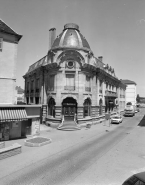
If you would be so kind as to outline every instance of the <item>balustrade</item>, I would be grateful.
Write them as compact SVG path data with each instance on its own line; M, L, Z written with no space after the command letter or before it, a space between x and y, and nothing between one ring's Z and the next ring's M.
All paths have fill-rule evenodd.
M75 90L75 86L64 86L64 90L68 90L73 91Z

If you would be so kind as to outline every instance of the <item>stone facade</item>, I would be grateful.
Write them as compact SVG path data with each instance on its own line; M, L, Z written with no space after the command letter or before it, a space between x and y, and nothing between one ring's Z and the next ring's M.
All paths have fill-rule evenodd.
M30 66L28 72L23 76L25 80L25 100L27 104L43 104L47 105L47 113L46 117L50 119L53 122L60 120L65 119L76 116L78 123L87 119L92 119L96 120L100 117L105 115L106 112L112 112L120 110L118 108L120 100L119 93L123 91L124 94L126 87L116 76L114 69L110 66L105 64L102 57L96 58L91 50L89 45L85 38L80 32L78 25L74 24L66 24L61 34L54 39L53 43L51 38L52 45L47 55L35 63ZM125 98L121 97L124 102ZM51 29L51 31L51 37L53 34Z

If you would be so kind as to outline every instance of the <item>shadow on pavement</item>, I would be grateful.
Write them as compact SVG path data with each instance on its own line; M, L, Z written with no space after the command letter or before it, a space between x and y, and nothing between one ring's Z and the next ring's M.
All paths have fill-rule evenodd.
M138 125L139 126L145 126L145 116L144 116Z

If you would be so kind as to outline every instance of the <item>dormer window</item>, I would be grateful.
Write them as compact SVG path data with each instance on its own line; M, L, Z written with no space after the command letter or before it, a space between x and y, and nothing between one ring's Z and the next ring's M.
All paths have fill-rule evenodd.
M3 38L0 38L0 51L2 51L3 47Z

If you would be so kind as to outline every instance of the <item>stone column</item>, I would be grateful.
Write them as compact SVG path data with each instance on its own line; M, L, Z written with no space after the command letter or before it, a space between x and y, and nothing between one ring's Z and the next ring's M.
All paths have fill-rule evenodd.
M82 119L84 115L83 114L83 109L84 97L83 93L85 92L85 83L86 79L85 76L86 78L85 74L80 71L79 73L78 71L78 94L79 92L78 97L78 103L77 101L78 105L77 114L77 119Z

